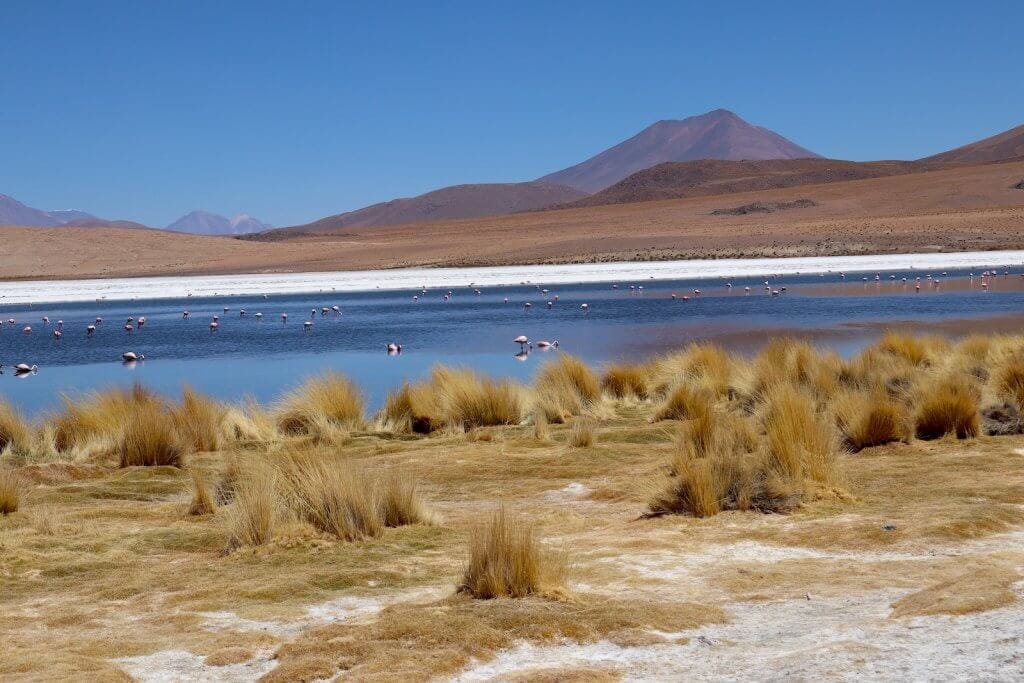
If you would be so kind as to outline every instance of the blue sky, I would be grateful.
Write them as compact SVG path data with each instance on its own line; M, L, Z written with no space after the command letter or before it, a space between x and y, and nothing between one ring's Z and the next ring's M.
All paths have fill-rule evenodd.
M779 2L519 2L515 3L451 2L140 2L4 0L0 6L0 191L39 208L81 208L97 214L163 226L195 207L227 214L246 212L283 226L454 183L528 180L582 160L662 118L681 118L723 106L820 154L848 159L917 158L1024 123L1024 2Z

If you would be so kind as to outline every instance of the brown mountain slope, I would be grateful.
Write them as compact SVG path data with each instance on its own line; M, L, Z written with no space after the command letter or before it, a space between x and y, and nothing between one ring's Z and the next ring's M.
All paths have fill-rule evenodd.
M575 166L544 176L540 180L568 185L587 192L597 192L636 172L664 162L704 159L722 159L726 160L814 158L818 155L767 129L749 124L734 113L720 109L686 119L659 121L632 137Z
M279 239L281 233L318 233L332 230L447 220L513 213L562 203L582 197L585 193L563 185L536 181L521 183L455 185L410 198L398 199L373 205L354 211L327 217L308 224L269 231L253 237L258 240Z
M766 190L812 184L840 182L934 170L942 165L922 162L891 161L860 162L815 158L747 161L705 160L665 163L640 171L597 193L557 208L565 208L637 202Z
M154 231L58 228L0 228L6 258L0 260L0 278L64 277L109 277L119 275L311 271L422 266L497 265L537 263L848 254L1024 248L1024 192L1011 188L1024 177L1024 160L860 180L724 195L515 214L462 220L345 230L266 243ZM715 211L758 203L779 204L812 201L814 206L767 214L711 215Z
M961 147L926 158L922 161L977 163L1008 160L1024 156L1024 124L1007 131Z

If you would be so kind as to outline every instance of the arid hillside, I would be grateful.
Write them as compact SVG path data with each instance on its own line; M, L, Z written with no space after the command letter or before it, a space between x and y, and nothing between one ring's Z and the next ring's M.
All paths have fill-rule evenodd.
M50 228L0 228L7 256L0 264L0 278L58 278L193 273L284 272L414 266L488 265L747 256L781 256L1024 248L1024 192L1013 187L1024 178L1024 160L886 177L734 194L515 214L485 218L344 230L269 242L183 235L157 231ZM757 203L792 207L770 213L733 211Z

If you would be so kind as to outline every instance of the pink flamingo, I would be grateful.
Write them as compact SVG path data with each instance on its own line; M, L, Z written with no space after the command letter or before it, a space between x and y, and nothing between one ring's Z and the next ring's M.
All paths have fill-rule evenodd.
M86 329L87 335L87 337L92 337L95 332L96 328L95 325L89 324Z

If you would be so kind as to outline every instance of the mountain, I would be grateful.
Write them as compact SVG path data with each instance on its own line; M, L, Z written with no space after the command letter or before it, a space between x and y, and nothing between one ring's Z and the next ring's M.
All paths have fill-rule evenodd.
M168 226L167 229L173 231L209 235L239 235L267 230L273 227L247 214L240 214L230 219L224 216L203 210L196 210L187 214Z
M356 228L470 218L512 213L540 208L555 204L569 202L586 195L570 187L544 182L535 181L521 183L456 185L429 192L412 198L402 198L376 204L350 212L330 216L308 224L271 232L268 237L272 240L275 233L286 232L316 233L345 228Z
M97 217L84 211L73 209L68 209L64 210L57 210L45 211L48 215L56 220L61 224L68 224L77 221L95 221L104 222L104 220Z
M553 208L568 208L617 204L766 190L814 184L842 182L933 170L945 166L939 163L903 161L858 162L818 158L746 161L706 160L679 162L666 162L638 172L601 191L571 203Z
M9 196L0 194L0 225L15 225L35 227L47 227L60 225L61 221L44 211L30 207Z
M83 211L75 209L46 211L28 206L9 196L0 194L0 225L16 225L30 227L50 227L64 225L79 221L102 223L109 222Z
M765 128L752 125L730 111L719 109L701 115L679 120L665 120L655 123L634 136L574 166L544 176L539 180L567 185L588 193L600 191L636 172L664 162L705 159L744 160L814 158L818 155Z
M924 161L954 162L965 163L981 163L1008 160L1024 156L1024 124L999 134L935 155L925 158Z

